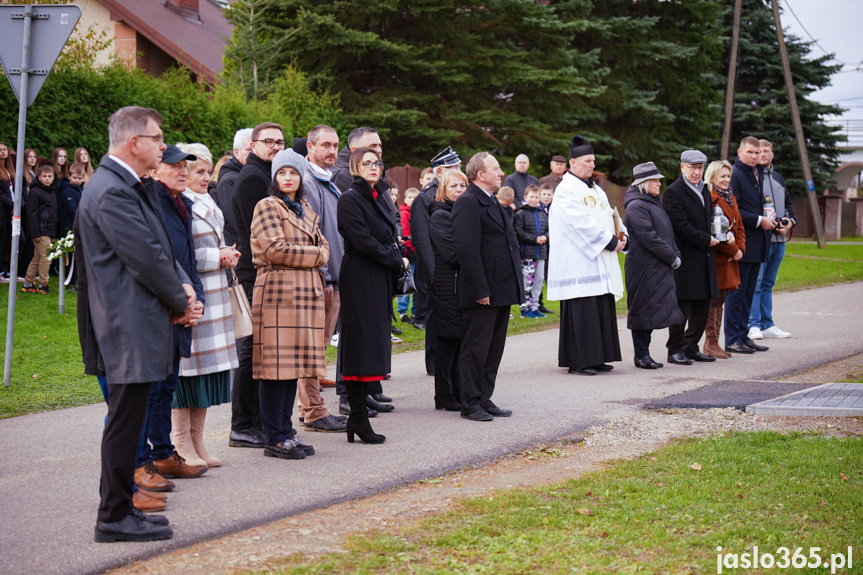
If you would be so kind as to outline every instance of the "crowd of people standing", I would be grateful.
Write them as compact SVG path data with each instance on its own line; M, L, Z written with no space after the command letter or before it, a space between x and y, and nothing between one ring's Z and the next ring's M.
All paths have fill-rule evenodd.
M434 377L434 407L482 423L513 414L492 401L513 305L529 320L550 313L542 298L561 301L558 364L576 375L609 372L621 357L615 305L625 291L617 252L625 253L626 289L636 368L663 368L650 354L651 331L668 327L667 362L683 365L768 350L753 339L790 336L772 322L772 290L787 237L796 222L782 177L773 170L770 142L745 137L734 163L712 162L698 149L682 152L679 177L660 196L662 175L652 161L633 167L634 182L625 195L623 220L594 179L595 157L591 143L579 135L571 140L568 157L552 156L550 173L540 180L529 174L529 157L520 154L508 178L492 153L476 153L465 164L450 146L431 159L420 186L397 195L384 175L383 142L374 127L354 128L342 149L336 129L321 124L288 147L282 127L270 121L236 132L232 152L217 162L202 143L166 145L161 129L162 116L154 110L128 106L110 116L110 149L94 173L85 149L68 169L65 150L32 171L28 202L42 210L30 226L35 256L24 285L43 286L43 243L73 228L80 261L79 331L86 372L98 377L109 409L102 441L101 501L95 535L97 541L161 539L173 535L166 517L146 514L163 510L175 479L193 479L222 464L206 450L204 428L208 407L231 402L230 447L261 449L264 456L296 461L316 454L297 431L345 433L349 443L384 444L386 437L373 431L370 418L396 409L382 387L390 372L395 279L406 270L413 272L417 292L398 302L399 318L425 330L425 371ZM252 334L235 337L230 285L251 302ZM42 215L66 199L51 187L58 178L72 185L73 214ZM327 381L325 351L339 325L335 381ZM330 414L320 392L325 385L337 387L340 414ZM10 182L15 173L3 162L0 180ZM725 346L718 344L724 309Z

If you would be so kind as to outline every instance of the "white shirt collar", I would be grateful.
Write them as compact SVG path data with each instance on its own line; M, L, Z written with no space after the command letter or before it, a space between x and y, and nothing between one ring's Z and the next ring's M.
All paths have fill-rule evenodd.
M128 164L118 157L110 153L108 156L109 157L134 176L136 180L141 181L139 176L135 172Z

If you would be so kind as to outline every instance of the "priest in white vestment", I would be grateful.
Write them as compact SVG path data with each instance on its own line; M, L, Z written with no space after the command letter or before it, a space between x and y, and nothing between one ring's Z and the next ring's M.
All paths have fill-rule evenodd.
M561 301L561 313L559 351L559 366L569 368L570 373L589 375L613 370L607 362L621 361L615 302L623 297L624 286L617 252L626 248L626 236L619 240L615 233L613 210L604 191L593 182L592 176L595 165L595 158L591 144L578 134L571 140L569 168L555 192L555 198L549 212L549 244L555 247L549 253L547 299Z

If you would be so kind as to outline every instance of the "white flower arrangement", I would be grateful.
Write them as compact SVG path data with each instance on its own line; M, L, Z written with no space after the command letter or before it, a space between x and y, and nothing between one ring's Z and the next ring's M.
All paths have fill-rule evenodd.
M53 260L58 258L67 253L74 253L74 236L73 231L70 230L65 237L59 238L49 246L49 250L47 255L48 259Z

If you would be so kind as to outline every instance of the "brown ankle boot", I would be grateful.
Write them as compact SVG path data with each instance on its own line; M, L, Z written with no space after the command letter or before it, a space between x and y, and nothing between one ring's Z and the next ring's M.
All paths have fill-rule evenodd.
M177 409L172 409L172 427L173 441L176 451L185 461L187 465L194 467L202 466L207 467L207 463L199 455L196 451L190 435L190 408L179 408Z
M206 408L190 408L190 435L194 450L201 459L210 467L216 467L221 466L221 461L217 458L210 455L205 446L203 437L203 433L207 410Z
M723 350L718 341L719 337L723 311L722 307L716 307L710 306L708 316L708 322L705 331L705 342L703 348L703 354L722 359L729 359L731 354Z

